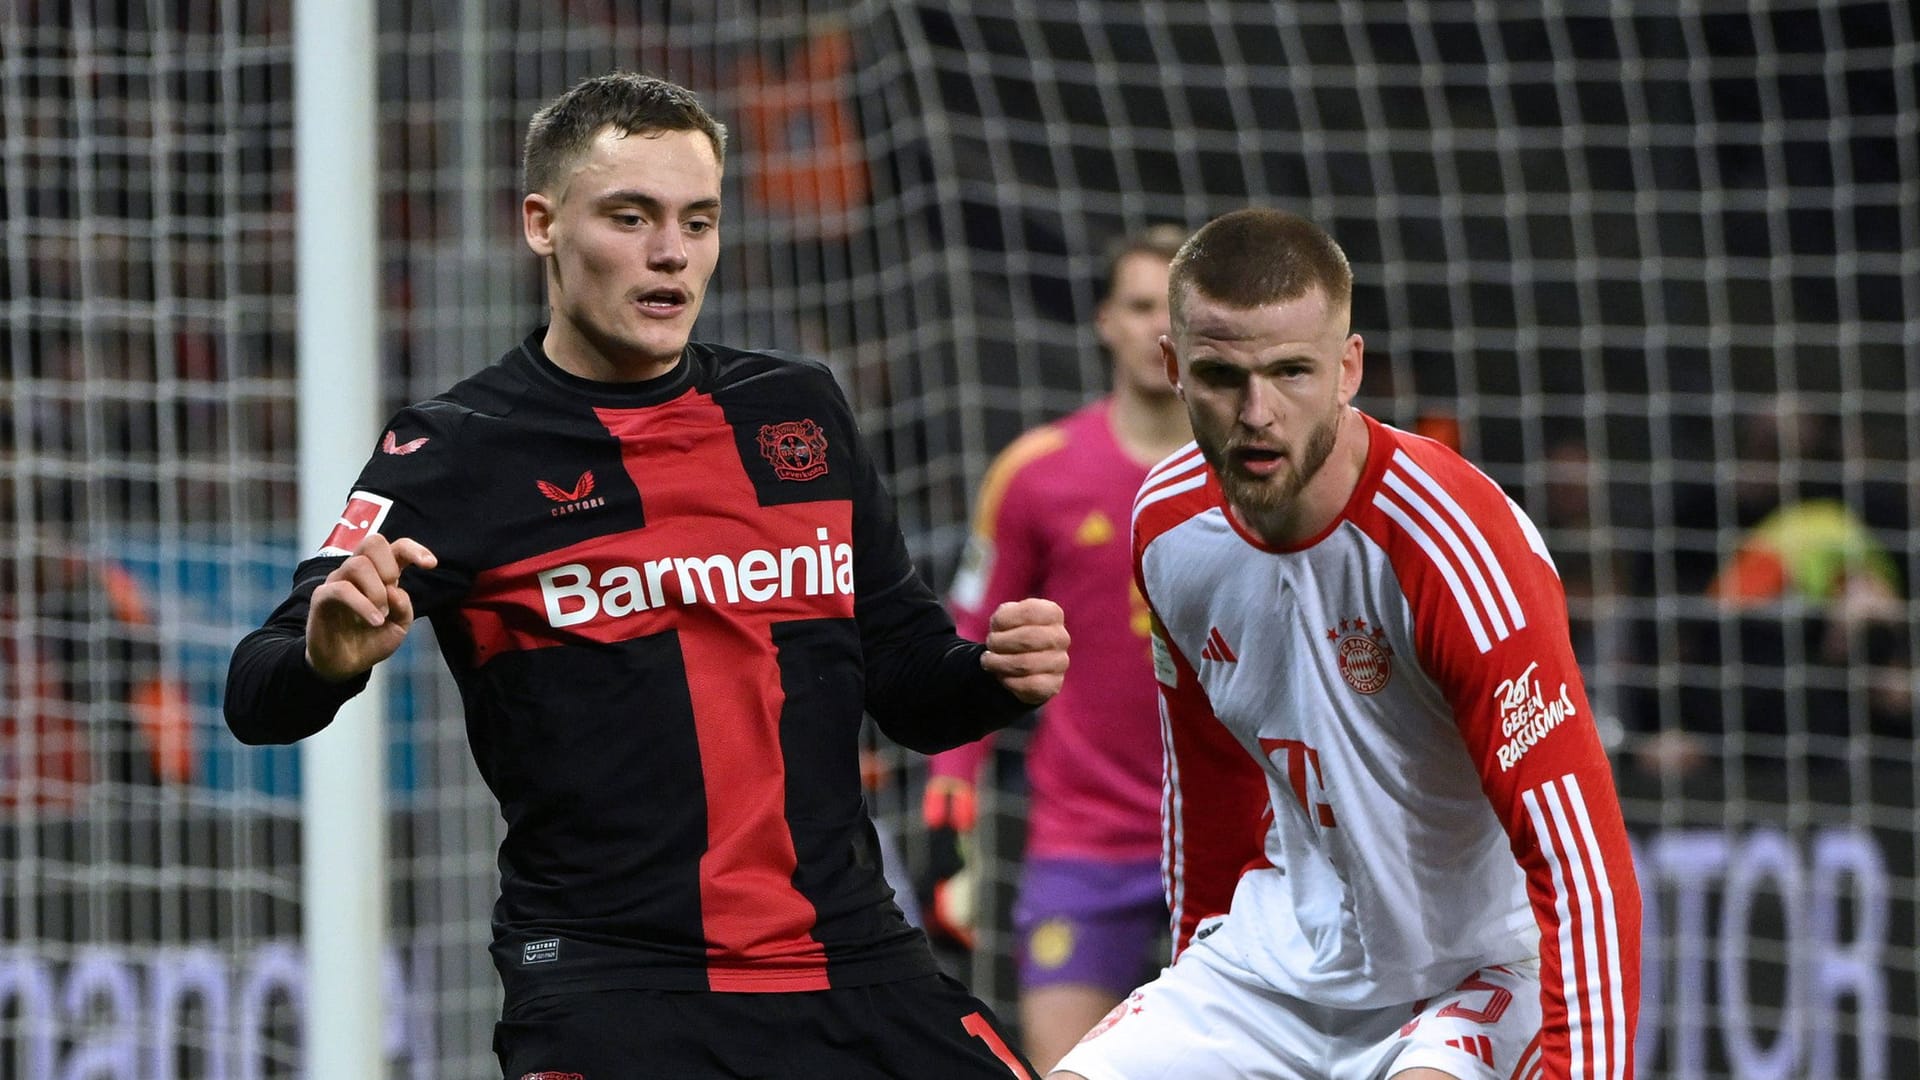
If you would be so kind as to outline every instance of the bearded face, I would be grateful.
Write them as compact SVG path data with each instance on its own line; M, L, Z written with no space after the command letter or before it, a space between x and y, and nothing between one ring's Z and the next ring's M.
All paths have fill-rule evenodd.
M1202 430L1203 421L1189 401L1189 412L1201 453L1216 473L1228 500L1257 531L1267 532L1262 523L1283 521L1309 482L1318 474L1331 455L1337 439L1341 407L1325 409L1300 439L1290 445L1247 432Z
M1196 293L1188 296L1181 325L1166 347L1168 365L1185 399L1196 441L1241 523L1276 545L1301 537L1302 529L1324 515L1324 508L1307 507L1313 483L1336 450L1344 417L1359 380L1361 342L1347 331L1346 310L1332 307L1323 292L1313 290L1300 297L1250 308L1233 308Z

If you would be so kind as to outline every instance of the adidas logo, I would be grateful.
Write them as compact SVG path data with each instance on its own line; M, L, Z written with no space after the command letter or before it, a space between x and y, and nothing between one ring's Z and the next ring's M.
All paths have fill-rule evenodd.
M1237 662L1237 657L1217 627L1210 627L1207 643L1201 651L1201 659L1227 663Z
M1075 534L1075 541L1078 545L1091 547L1103 545L1111 541L1116 533L1112 522L1102 511L1096 509L1089 513L1079 526Z
M1477 1058L1490 1067L1494 1065L1494 1052L1490 1038L1485 1035L1468 1035L1444 1041L1446 1045L1463 1051Z

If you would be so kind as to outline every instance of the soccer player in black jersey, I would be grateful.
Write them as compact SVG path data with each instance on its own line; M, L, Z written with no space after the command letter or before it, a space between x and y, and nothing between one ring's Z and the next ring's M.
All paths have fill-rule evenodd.
M462 692L473 754L507 821L492 950L507 994L495 1045L506 1077L1029 1077L984 1006L939 972L920 932L903 920L884 881L856 767L863 710L898 742L929 753L973 739L1050 698L1064 677L1067 639L1059 607L1036 598L1002 606L983 644L962 639L910 562L887 496L828 369L813 360L688 341L717 254L724 129L680 86L618 73L583 81L533 116L526 145L525 238L545 263L551 321L484 371L392 418L325 545L296 569L292 595L234 650L225 705L230 728L247 743L289 743L323 728L423 614Z

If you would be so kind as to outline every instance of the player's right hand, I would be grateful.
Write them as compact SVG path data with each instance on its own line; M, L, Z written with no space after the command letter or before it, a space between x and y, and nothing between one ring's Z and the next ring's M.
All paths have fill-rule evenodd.
M350 557L333 571L313 593L306 626L306 660L317 674L331 681L345 680L365 672L397 651L413 623L414 612L409 594L399 586L400 574L409 567L431 568L437 565L437 557L419 542L404 538L390 542L378 533L369 534Z

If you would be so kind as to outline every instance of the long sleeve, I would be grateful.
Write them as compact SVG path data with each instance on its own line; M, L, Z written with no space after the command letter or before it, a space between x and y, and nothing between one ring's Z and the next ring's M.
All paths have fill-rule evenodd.
M441 557L441 566L432 572L410 567L401 579L421 620L464 594L470 580L450 568L455 540L462 535L462 502L477 488L467 472L473 456L456 451L465 411L435 400L406 407L389 420L381 446L370 453L331 533L316 552L296 566L290 593L259 628L238 642L230 661L224 708L228 726L241 741L252 744L292 743L326 727L344 703L367 686L366 675L336 683L320 678L305 661L305 626L312 593L369 532L378 531L391 540L408 537L424 543Z
M1156 621L1154 646L1155 670L1160 686L1166 794L1162 802L1163 878L1172 925L1172 953L1176 958L1192 941L1201 921L1228 911L1242 871L1264 857L1263 843L1269 808L1267 787L1261 769L1217 718L1192 666L1168 640Z
M1176 959L1193 942L1202 920L1228 911L1244 870L1265 860L1264 839L1272 817L1264 772L1217 716L1215 708L1192 663L1173 638L1156 605L1143 560L1152 534L1139 528L1137 509L1131 541L1133 582L1150 611L1152 668L1158 692L1163 754L1162 873L1172 932L1171 954ZM1140 493L1146 497L1153 477Z
M959 636L952 620L910 561L889 497L863 447L857 452L854 502L856 609L865 662L867 709L887 736L905 747L932 754L975 740L1033 711L980 666L985 645Z
M969 742L1016 720L1032 710L980 666L985 646L957 636L950 618L909 564L906 574L876 596L862 592L856 604L866 662L866 706L884 733L899 744L923 753L933 753ZM905 562L903 542L898 556Z
M295 572L295 587L260 628L247 635L236 645L229 667L224 706L228 727L241 742L255 745L291 743L319 731L329 724L342 704L361 691L369 681L366 675L336 683L320 678L305 661L305 625L311 594L342 559L328 558L304 561Z
M1480 780L1526 877L1528 895L1541 936L1542 1042L1547 1077L1631 1076L1639 996L1640 895L1609 762L1599 739L1569 638L1562 586L1534 531L1518 509L1510 504L1477 514L1515 601L1510 606L1497 589L1487 611L1504 617L1496 627L1490 614L1478 645L1471 627L1460 625L1460 608L1434 610L1415 622L1433 628L1421 647L1447 696Z

